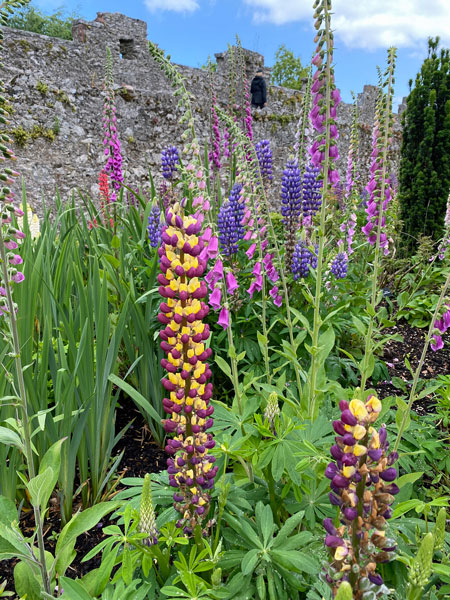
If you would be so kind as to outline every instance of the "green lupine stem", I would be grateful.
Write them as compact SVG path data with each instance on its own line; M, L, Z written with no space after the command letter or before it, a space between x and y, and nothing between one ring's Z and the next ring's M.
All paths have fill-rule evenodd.
M434 324L437 319L442 306L450 284L450 270L443 287L426 336L425 341L419 363L415 371L412 385L407 406L403 414L399 428L397 438L394 447L394 451L397 451L401 440L412 405L416 398L416 389L419 378L432 336L434 328Z
M362 365L360 392L362 397L364 392L368 376L368 372L369 358L373 350L373 332L376 314L378 278L380 263L380 241L382 229L382 223L384 212L384 204L386 184L386 178L387 158L390 128L389 123L391 116L391 102L393 79L393 70L394 66L392 58L393 49L391 49L389 56L389 71L388 86L386 98L386 102L383 143L383 160L381 180L381 187L378 213L378 221L373 270L372 277L371 304L371 311L365 343L364 359Z
M269 496L269 500L274 519L276 523L280 528L281 525L278 510L279 502L277 498L275 487L275 482L272 473L270 465L264 469L265 477L268 486Z
M295 342L293 330L293 326L290 313L290 308L288 288L286 279L283 267L282 268L281 256L276 238L276 235L270 215L267 198L263 189L262 194L262 198L264 203L267 216L267 221L269 229L271 233L274 248L279 268L279 272L283 290L283 294L286 307L286 324L288 328L290 343L294 351L295 346ZM297 387L299 395L299 399L301 397L302 388L299 370L294 364Z
M326 121L325 144L325 155L323 165L323 176L322 201L320 215L320 221L318 233L319 237L319 242L316 273L316 278L311 353L311 363L309 387L308 416L313 422L315 416L317 399L316 392L316 387L317 373L320 365L318 363L318 345L321 325L322 323L320 312L323 264L325 240L325 235L326 205L328 186L328 170L330 159L329 153L331 136L330 127L331 116L330 112L331 94L331 66L332 54L330 46L330 19L328 11L328 5L325 1L324 6L324 11L325 35L327 46L326 79Z
M228 341L229 353L231 364L232 377L234 390L238 408L239 415L243 420L243 411L242 400L239 385L239 378L238 363L234 344L231 323L227 328L227 337ZM245 430L243 421L241 421L241 431L243 436L245 436Z
M26 461L30 479L32 479L36 476L31 441L31 427L28 412L27 397L22 365L20 345L17 328L17 324L14 306L10 286L7 265L7 259L4 244L3 233L0 227L0 254L2 266L2 273L8 306L10 330L11 329L14 358L16 369L17 380L19 391L19 403L22 420L24 448ZM43 535L43 522L41 516L39 505L33 505L39 554L39 566L42 578L44 590L47 594L51 594L50 583L46 566L45 549Z
M222 520L225 507L226 501L220 502L221 495L219 495L219 507L215 534L213 550L215 551L217 549L220 539L220 533ZM225 481L226 471L228 464L228 453L225 453L223 473L222 474L221 487L223 491L225 498L228 494L228 491L225 497Z

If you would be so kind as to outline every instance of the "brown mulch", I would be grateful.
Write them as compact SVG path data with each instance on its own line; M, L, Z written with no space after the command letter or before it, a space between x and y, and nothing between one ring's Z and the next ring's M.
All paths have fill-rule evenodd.
M400 396L406 393L394 385L391 378L398 377L404 381L409 389L413 378L405 363L405 358L409 361L413 374L418 366L422 352L425 338L426 330L411 327L408 323L403 322L382 332L386 335L398 333L403 337L403 342L389 340L383 350L383 357L389 372L389 379L378 383L375 387L380 398L385 398L389 396ZM429 346L420 375L421 379L432 379L440 375L446 375L450 373L450 333L443 335L444 349L434 352ZM414 410L419 414L428 414L434 412L432 399L428 396L414 403Z

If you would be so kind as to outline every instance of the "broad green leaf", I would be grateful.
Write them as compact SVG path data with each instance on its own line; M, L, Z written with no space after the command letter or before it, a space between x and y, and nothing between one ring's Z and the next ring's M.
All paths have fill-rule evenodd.
M216 364L218 365L221 370L225 373L230 380L232 380L232 376L231 369L229 365L222 357L216 355L215 360Z
M92 600L91 596L80 582L66 577L59 577L60 584L64 591L62 598L62 600Z
M421 478L424 473L425 472L413 472L404 475L399 478L398 478L396 482L399 488L401 488L405 485L409 483L413 483L416 481Z
M280 530L273 543L273 547L277 547L285 543L285 542L288 537L295 529L301 522L304 516L304 511L299 511L289 518L286 521Z
M304 572L316 576L320 568L320 566L318 562L307 553L296 551L272 550L270 551L273 561L278 562L283 567L289 570L295 570L299 572Z
M61 446L66 438L64 438L54 443L47 451L41 461L39 468L39 474L47 473L50 467L52 474L49 478L47 487L41 499L41 511L44 512L52 492L57 482L59 476L61 463Z
M28 482L27 487L31 497L32 505L41 507L45 498L49 498L53 488L54 473L51 467L47 467L45 470L37 475Z
M70 521L63 528L58 539L55 550L56 566L56 573L63 575L75 556L74 547L78 536L94 527L105 515L111 512L120 506L121 502L108 502L98 504L74 515Z
M18 434L10 429L2 426L0 426L0 442L8 446L14 446L18 448L23 452L25 451L23 444Z
M426 504L418 499L411 499L400 503L394 508L392 517L393 519L397 518L414 509L418 507L422 507Z
M14 568L14 580L16 593L21 597L25 597L29 600L41 600L41 586L33 571L33 570L29 564L24 562L19 562Z
M246 576L252 574L259 560L260 549L252 549L246 554L242 560L241 565L241 570L243 575Z
M263 505L262 503L258 503L258 507L262 504L262 508L257 516L259 526L261 530L265 547L267 547L268 541L272 538L274 527L273 514L270 505Z
M7 526L10 526L12 522L18 520L18 516L17 509L14 502L8 498L4 497L5 496L0 496L0 522Z

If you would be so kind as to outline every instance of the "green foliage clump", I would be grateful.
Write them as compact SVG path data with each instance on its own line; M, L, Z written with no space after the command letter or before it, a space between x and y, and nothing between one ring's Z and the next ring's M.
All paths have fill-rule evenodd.
M36 88L42 95L46 95L48 91L48 84L46 84L43 82L39 80L38 81L36 84Z
M403 122L403 139L399 179L400 189L399 196L404 243L410 252L416 248L420 234L429 236L435 241L442 237L446 204L450 186L450 54L448 49L442 49L438 56L437 50L439 38L429 40L429 54L416 78L415 84L408 97Z
M272 82L292 89L300 90L302 87L302 79L306 77L308 72L307 68L302 66L301 59L300 57L296 57L291 50L287 49L284 44L280 46L275 55L275 63L272 70Z
M73 12L68 15L63 8L58 9L53 15L45 15L40 9L35 7L30 3L15 12L7 21L7 26L13 28L32 32L53 37L70 40L72 39L72 21L79 16Z

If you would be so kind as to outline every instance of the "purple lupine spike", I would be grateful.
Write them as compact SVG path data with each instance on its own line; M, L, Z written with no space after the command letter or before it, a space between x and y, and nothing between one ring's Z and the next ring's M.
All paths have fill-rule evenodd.
M220 208L217 219L219 234L219 240L221 249L224 256L229 257L232 255L237 253L238 249L238 237L236 223L233 211L229 201L225 201Z
M224 255L228 257L238 252L238 241L244 238L245 232L243 222L245 209L245 205L242 196L242 184L238 183L233 186L228 200L223 203L219 211L218 216L219 242Z
M341 419L332 423L337 434L331 453L336 462L329 463L325 471L325 476L331 480L330 503L339 507L339 520L341 525L334 532L332 519L325 519L323 524L326 532L325 543L330 553L330 565L325 568L327 579L331 585L341 579L338 575L352 572L357 575L352 585L355 590L361 589L361 582L369 580L376 585L382 585L382 579L376 572L376 565L390 560L390 552L395 551L395 543L385 535L386 521L392 514L390 506L394 501L394 495L400 490L392 482L397 476L397 470L390 465L399 457L395 452L391 458L386 453L389 445L386 438L386 429L382 426L377 433L373 425L382 410L381 402L371 394L365 402L357 399L340 403ZM346 436L350 436L356 442L348 446ZM345 435L341 437L343 430Z
M148 225L147 229L151 247L156 248L158 247L161 241L162 228L163 224L161 221L161 212L158 206L154 205L152 208L148 217Z
M242 193L243 187L242 183L236 183L231 190L229 197L229 202L235 221L236 225L237 239L240 240L244 238L245 232L243 222L245 210L245 205Z
M266 139L259 142L255 145L255 149L257 156L260 168L261 175L264 181L271 182L273 178L272 171L273 158L269 140Z
M305 218L312 217L317 213L321 206L322 190L322 182L319 178L320 173L320 169L312 164L309 164L306 168L303 176L302 185L302 205L303 215Z
M347 274L348 262L348 257L346 252L340 251L336 256L332 262L330 269L331 273L333 274L336 279L341 279L345 278Z
M304 241L300 240L297 244L294 251L292 262L292 271L296 282L300 277L305 278L309 276L309 265L314 269L317 267L317 257L318 245L315 246L315 252L309 249L307 245Z
M297 160L289 159L287 163L282 176L281 201L281 212L283 217L282 221L285 227L286 233L285 261L287 270L291 270L295 244L296 234L299 227L302 206L301 195L301 178Z
M162 173L163 177L167 180L172 180L177 172L177 166L179 163L179 155L178 151L176 147L172 145L164 147L161 153L161 161Z
M282 201L281 212L283 216L282 222L287 227L293 221L297 227L302 208L301 197L301 179L297 161L291 158L287 163L282 176L282 188L281 195Z

